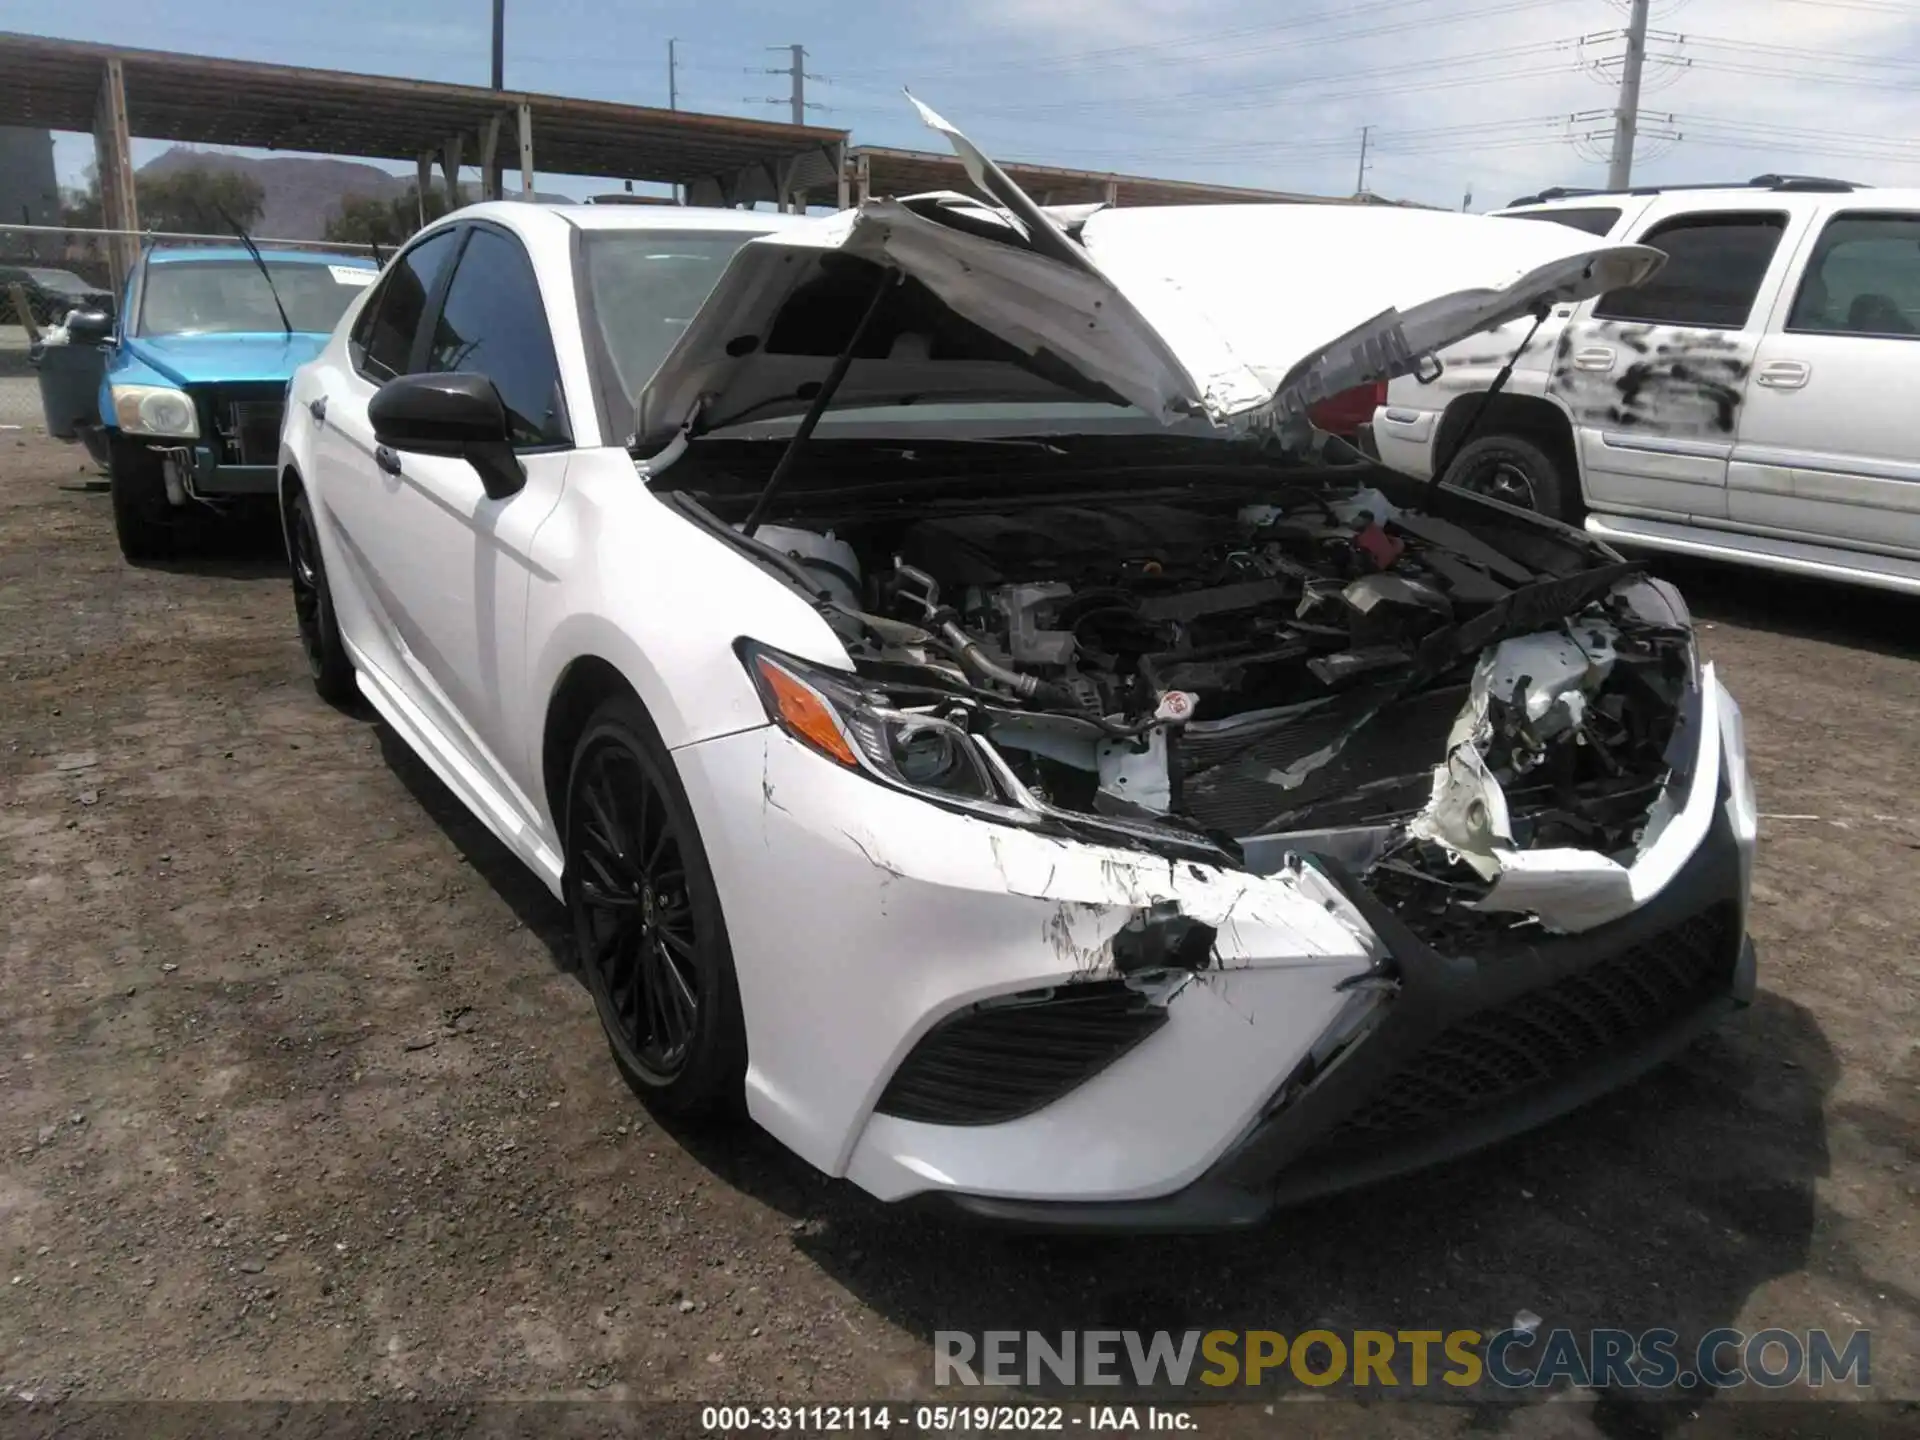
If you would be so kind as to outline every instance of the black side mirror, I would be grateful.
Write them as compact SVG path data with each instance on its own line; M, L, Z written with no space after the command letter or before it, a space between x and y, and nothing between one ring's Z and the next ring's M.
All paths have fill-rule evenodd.
M513 495L525 486L525 472L513 450L505 406L491 379L473 372L402 375L386 382L369 403L369 416L377 442L396 451L463 458L473 465L489 498L497 500Z
M114 324L111 315L102 311L77 309L70 312L65 320L70 343L82 345L99 345L107 342L112 336Z

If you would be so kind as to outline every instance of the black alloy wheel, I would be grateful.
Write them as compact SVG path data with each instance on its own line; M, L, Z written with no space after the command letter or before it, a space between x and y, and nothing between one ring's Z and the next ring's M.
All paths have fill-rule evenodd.
M687 802L666 754L637 702L624 697L606 702L590 720L575 752L567 800L565 890L580 958L614 1055L630 1084L651 1103L673 1113L694 1114L737 1099L745 1066L744 1024L720 904Z
M344 707L357 693L353 668L341 638L311 505L303 489L294 486L286 501L286 525L292 586L297 629L317 693L330 704Z

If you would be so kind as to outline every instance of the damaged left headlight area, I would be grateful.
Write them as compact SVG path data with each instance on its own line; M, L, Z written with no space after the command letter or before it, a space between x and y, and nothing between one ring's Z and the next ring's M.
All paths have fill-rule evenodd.
M743 638L736 647L772 723L822 757L884 785L976 817L1029 828L1086 833L1090 838L1174 848L1213 861L1233 861L1232 844L1171 826L1067 810L1051 803L1039 777L1044 769L1093 776L1103 748L1152 755L1156 740L1118 739L1099 723L1079 717L1037 716L983 702L978 696L942 689L884 663L869 664L854 672L828 669ZM1165 734L1156 741L1162 774L1165 762Z

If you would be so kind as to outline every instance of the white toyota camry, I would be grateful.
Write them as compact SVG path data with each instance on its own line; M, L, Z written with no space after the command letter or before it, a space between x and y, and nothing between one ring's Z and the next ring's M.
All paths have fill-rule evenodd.
M1312 424L1468 334L1647 277L1663 257L1551 225L1407 210L1324 206L1044 210L954 134L981 193L876 201L823 220L713 211L481 204L421 231L292 383L280 464L298 627L323 697L363 696L569 909L585 973L618 1064L649 1102L682 1113L734 1102L808 1162L888 1200L940 1196L979 1214L1046 1226L1195 1228L1254 1222L1278 1203L1403 1172L1559 1115L1655 1064L1753 990L1746 912L1755 819L1737 707L1698 655L1679 594L1580 532L1484 499L1394 477Z

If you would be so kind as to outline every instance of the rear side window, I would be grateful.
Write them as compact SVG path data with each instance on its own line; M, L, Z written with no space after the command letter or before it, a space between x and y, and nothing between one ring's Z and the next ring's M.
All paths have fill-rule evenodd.
M1592 208L1537 210L1510 212L1500 217L1549 222L1565 225L1596 237L1606 237L1617 222L1622 212L1619 208L1597 207Z
M1746 324L1786 225L1785 214L1725 213L1694 215L1669 220L1653 227L1638 242L1665 251L1669 258L1662 270L1643 286L1613 291L1602 297L1594 312L1598 318L1673 326L1738 329Z
M1920 215L1847 213L1834 216L1818 239L1787 325L1789 331L1887 338L1920 337Z
M457 245L458 231L446 230L432 236L400 255L359 318L351 338L353 358L362 375L378 383L407 371L415 338L429 300Z
M550 445L569 441L556 358L546 314L531 264L519 243L493 230L476 228L458 263L430 341L426 366L428 372L459 371L479 373L492 380L507 408L513 443L518 446Z

